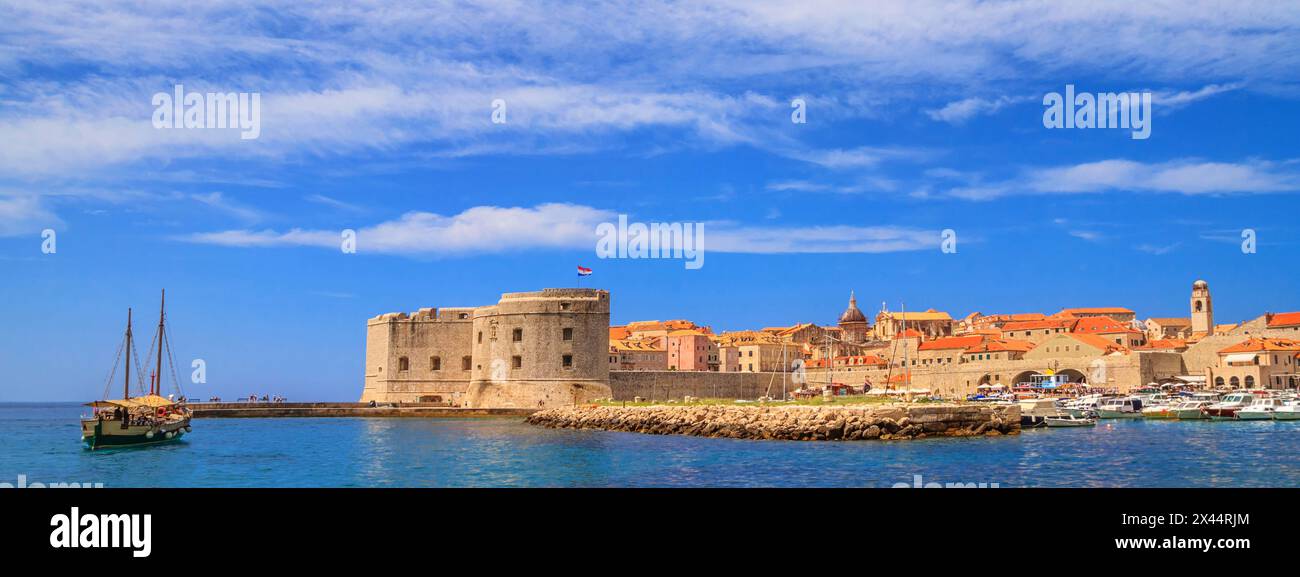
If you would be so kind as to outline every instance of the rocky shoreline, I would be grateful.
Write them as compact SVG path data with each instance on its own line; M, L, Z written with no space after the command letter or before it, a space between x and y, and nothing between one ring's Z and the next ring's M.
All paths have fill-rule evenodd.
M995 436L1020 433L1019 406L933 404L876 406L722 405L584 406L549 409L532 414L525 420L530 424L552 428L593 429L666 435L670 434L741 439L822 440L886 440L937 437Z

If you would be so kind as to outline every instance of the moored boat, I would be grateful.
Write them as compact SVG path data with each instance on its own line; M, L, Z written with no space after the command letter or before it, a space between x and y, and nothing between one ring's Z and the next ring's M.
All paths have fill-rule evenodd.
M1283 406L1275 409L1272 416L1274 420L1300 420L1300 401L1293 400L1288 402Z
M1114 418L1141 418L1143 405L1141 399L1135 396L1128 397L1117 397L1104 399L1099 405L1097 411L1098 416L1105 419Z
M1256 397L1251 404L1238 410L1235 417L1239 420L1272 420L1276 409L1280 408L1284 406L1280 399L1269 397Z
M1170 408L1168 412L1168 418L1183 420L1203 420L1208 417L1201 410L1211 402L1200 400L1189 400L1177 404Z
M1253 402L1254 395L1247 393L1232 393L1223 397L1219 402L1208 405L1202 409L1203 414L1212 420L1234 420L1238 411Z
M1095 426L1098 419L1094 416L1077 416L1069 414L1058 415L1047 417L1045 419L1046 426L1050 428L1075 427Z

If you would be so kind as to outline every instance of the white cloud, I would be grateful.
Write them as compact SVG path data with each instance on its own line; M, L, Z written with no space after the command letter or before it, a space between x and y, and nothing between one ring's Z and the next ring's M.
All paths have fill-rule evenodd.
M189 195L192 199L218 211L231 215L240 220L251 223L262 221L265 217L263 212L259 210L229 199L220 192L212 192L210 193Z
M618 215L612 211L574 204L550 203L530 208L477 206L451 216L425 212L409 212L397 219L356 230L357 253L451 256L536 250L594 250L597 238L596 227L600 223L617 221ZM703 248L708 252L769 254L774 253L873 253L918 250L939 246L939 232L895 226L848 226L770 227L747 226L729 222L706 222ZM236 247L279 247L302 246L339 249L343 231L293 229L285 232L270 230L233 230L192 234L181 238L188 242Z
M940 108L924 111L931 119L952 124L961 124L978 115L990 115L1007 106L1031 100L1025 97L1016 97L1002 96L995 99L989 99L978 97L973 97L951 102Z
M21 195L17 196L0 196L0 237L15 236L39 232L47 228L60 228L63 224L60 219L44 207L38 197L30 195Z
M1124 159L1109 159L1059 167L1029 169L1015 178L993 183L978 182L978 176L967 177L971 184L949 188L947 196L969 200L988 200L1014 195L1039 194L1077 194L1119 192L1184 194L1189 195L1271 193L1300 191L1300 174L1296 173L1292 164L1253 160L1236 163L1206 161L1198 159L1182 159L1160 163L1145 163Z

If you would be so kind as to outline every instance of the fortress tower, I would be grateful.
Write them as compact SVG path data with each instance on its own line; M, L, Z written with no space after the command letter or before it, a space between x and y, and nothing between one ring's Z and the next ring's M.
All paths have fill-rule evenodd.
M1208 336L1213 335L1214 327L1213 318L1212 301L1207 281L1198 280L1193 283L1190 303L1191 321L1191 329L1193 334L1200 334Z
M496 305L476 309L473 319L472 355L474 364L467 396L468 407L491 407L543 408L570 405L613 396L609 385L608 346L610 299L608 291L593 289L546 289L539 292L506 293Z
M459 407L498 408L535 408L568 405L611 396L607 355L610 307L609 292L595 289L546 289L538 292L506 293L496 305L466 308L423 308L414 313L388 313L371 318L367 323L365 380L360 402L399 403L436 403Z

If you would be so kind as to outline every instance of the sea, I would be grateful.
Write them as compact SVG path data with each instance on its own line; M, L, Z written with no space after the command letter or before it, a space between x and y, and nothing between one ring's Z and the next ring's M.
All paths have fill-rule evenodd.
M307 418L197 419L192 432L179 441L151 447L89 451L80 443L78 418L87 408L75 403L0 403L0 487L65 484L111 487L882 487L1300 487L1300 422L1244 422L1104 420L1095 428L1035 429L1014 436L893 441L825 442L735 440L598 431L551 430L528 425L519 418Z

